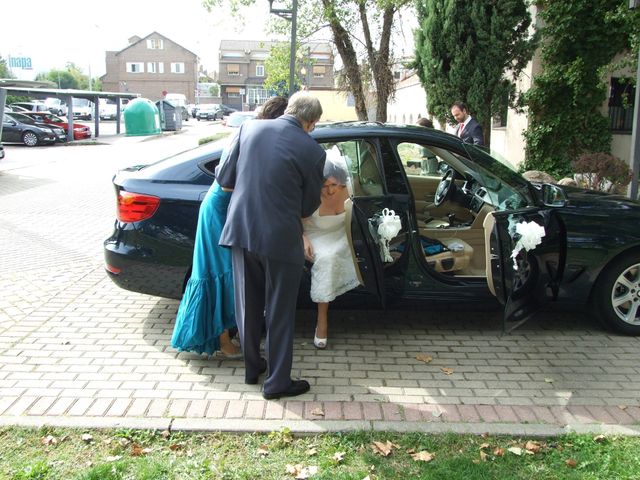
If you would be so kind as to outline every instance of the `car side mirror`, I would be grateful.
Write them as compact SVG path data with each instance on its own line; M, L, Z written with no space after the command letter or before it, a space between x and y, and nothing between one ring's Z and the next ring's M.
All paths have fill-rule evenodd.
M542 201L545 206L554 207L564 207L567 203L567 199L565 194L561 187L554 184L550 184L544 183L541 190Z

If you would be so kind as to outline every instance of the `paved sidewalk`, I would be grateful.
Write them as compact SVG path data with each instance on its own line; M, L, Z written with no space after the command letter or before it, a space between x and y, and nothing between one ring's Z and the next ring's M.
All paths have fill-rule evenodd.
M118 145L70 147L42 162L25 149L10 148L8 154L26 160L0 175L0 248L3 253L0 276L0 425L33 425L110 426L241 431L271 431L286 426L299 433L357 429L440 432L445 431L549 435L569 431L640 433L640 339L619 336L604 330L581 314L543 313L511 335L502 336L498 312L332 310L328 350L318 351L312 345L314 311L300 311L294 354L294 375L309 379L313 389L307 394L290 400L264 401L259 386L245 386L242 362L175 352L169 344L178 302L124 291L112 284L103 271L101 244L113 224L114 195L109 181L114 170L123 165L148 160L152 142L163 156L184 147L178 135L119 149ZM415 358L421 354L433 357L428 363Z

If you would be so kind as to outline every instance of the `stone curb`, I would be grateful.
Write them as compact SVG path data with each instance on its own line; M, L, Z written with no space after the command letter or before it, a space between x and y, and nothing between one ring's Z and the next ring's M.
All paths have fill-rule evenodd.
M45 416L41 417L1 416L0 427L26 427L39 428L45 426L67 428L82 428L105 429L116 428L196 432L257 433L267 433L287 428L297 435L313 435L329 433L363 431L381 431L403 433L418 433L437 434L450 433L479 435L483 434L537 437L552 437L571 433L640 436L640 425L627 426L608 424L568 424L564 426L548 424L506 423L422 422L380 421L368 421L362 420L344 421L268 420L224 420L218 419L146 418L62 417Z

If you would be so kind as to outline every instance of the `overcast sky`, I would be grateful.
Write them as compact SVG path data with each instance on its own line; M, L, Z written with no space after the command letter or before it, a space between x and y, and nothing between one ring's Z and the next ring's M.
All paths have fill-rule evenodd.
M269 16L269 5L267 0L258 0L245 17L245 25L231 18L228 12L220 11L209 13L201 6L201 0L67 0L58 2L49 0L1 0L2 23L0 27L0 54L5 60L9 57L32 57L33 71L13 71L20 79L32 80L38 72L64 67L67 62L74 62L88 75L90 67L92 78L105 74L105 50L117 51L127 47L127 39L135 35L142 37L156 31L198 55L204 68L211 71L217 68L217 56L220 40L242 38L259 40L266 38L263 27Z
M67 62L73 62L86 74L95 78L105 74L105 51L119 51L127 46L129 38L136 35L142 38L156 31L199 56L202 66L209 71L217 70L218 47L221 39L239 39L258 40L271 39L264 29L270 17L268 0L256 0L255 5L243 11L243 20L231 17L229 10L219 9L210 13L203 8L200 0L87 0L0 0L3 21L0 26L0 54L5 60L9 57L31 57L33 70L12 70L15 76L24 80L33 80L37 73L57 68L63 69ZM406 14L396 21L397 30L395 43L401 47L395 49L396 55L411 54L413 49L411 31L415 26L415 16ZM275 5L282 5L277 0Z

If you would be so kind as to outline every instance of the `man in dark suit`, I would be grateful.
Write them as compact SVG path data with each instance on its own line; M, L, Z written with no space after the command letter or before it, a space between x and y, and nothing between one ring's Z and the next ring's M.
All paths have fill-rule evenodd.
M231 246L234 277L236 316L245 362L245 384L257 384L259 375L269 370L263 386L263 397L269 399L299 395L308 391L310 387L306 380L291 380L292 357L296 302L304 261L301 219L311 215L319 206L326 152L309 135L323 112L319 100L304 92L298 92L292 96L284 115L274 120L245 122L240 129L237 141L216 179L223 188L234 190L229 206L227 219L219 245ZM266 330L266 361L260 357L259 350L263 326Z
M456 128L455 134L462 139L465 143L469 143L477 145L484 145L483 131L481 125L473 118L469 115L467 107L463 102L455 102L451 108L451 113L458 124Z

